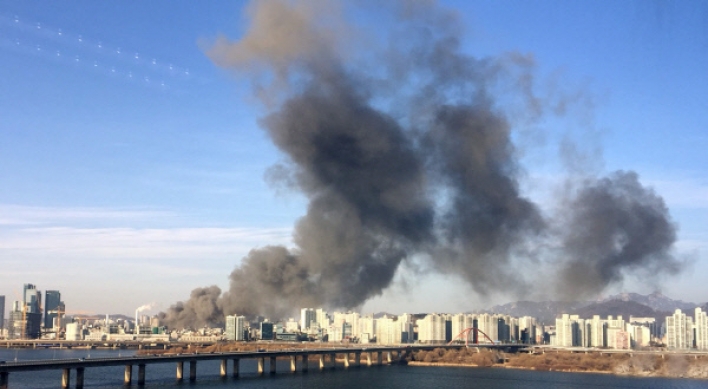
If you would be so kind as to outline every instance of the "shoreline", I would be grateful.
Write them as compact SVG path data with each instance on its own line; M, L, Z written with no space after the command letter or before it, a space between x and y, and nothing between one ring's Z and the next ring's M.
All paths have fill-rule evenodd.
M541 371L563 372L576 373L584 373L605 374L622 376L624 374L619 374L611 372L598 370L566 369L538 369L534 367L514 366L503 364L496 364L489 366L482 366L471 363L458 363L436 362L409 361L406 365L420 367L447 367L484 368L514 369L518 370ZM646 376L644 375L625 375L626 376Z
M500 364L498 363L486 366L482 366L478 364L466 362L452 363L454 362L435 362L413 361L408 361L406 365L416 367L442 367L481 368L516 369L521 370L558 372L573 373L583 373L613 375L618 376L643 378L642 377L681 379L691 379L708 380L708 369L703 369L697 372L692 372L690 369L682 373L669 373L658 371L643 371L633 372L628 370L622 371L611 371L591 369L573 368L562 368L544 367L540 369L533 366L519 366L507 364Z

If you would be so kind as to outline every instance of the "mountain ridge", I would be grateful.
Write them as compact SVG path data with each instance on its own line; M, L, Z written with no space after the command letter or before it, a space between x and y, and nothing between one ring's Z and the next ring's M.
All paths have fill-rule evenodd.
M535 317L539 322L550 325L554 324L556 317L563 313L576 314L584 318L589 318L596 314L605 317L609 315L617 316L622 315L627 319L631 316L653 317L660 321L678 309L685 311L700 307L704 310L708 309L708 303L700 304L672 299L658 292L645 295L634 293L622 293L591 301L544 301L538 302L525 300L512 302L492 307L479 312L496 313L519 317L524 316Z

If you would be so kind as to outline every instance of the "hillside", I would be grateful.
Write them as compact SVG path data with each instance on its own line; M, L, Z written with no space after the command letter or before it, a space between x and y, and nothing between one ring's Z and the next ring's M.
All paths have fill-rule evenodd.
M588 305L567 313L577 314L582 318L588 319L595 315L599 315L602 319L610 315L615 316L621 316L628 321L629 316L640 317L655 317L660 323L670 313L657 311L648 306L633 301L613 300L609 300Z
M564 301L545 301L541 302L525 301L520 301L494 306L481 312L504 314L518 317L525 316L535 317L540 323L553 324L557 316L563 313L576 314L584 318L591 318L594 314L605 318L609 315L617 316L621 315L627 320L629 316L644 317L653 317L662 322L666 316L671 314L675 309L681 309L687 313L695 308L697 304L672 299L659 293L654 293L647 295L643 295L635 293L622 293L593 302L589 301L578 301L574 302ZM708 312L708 302L702 307Z

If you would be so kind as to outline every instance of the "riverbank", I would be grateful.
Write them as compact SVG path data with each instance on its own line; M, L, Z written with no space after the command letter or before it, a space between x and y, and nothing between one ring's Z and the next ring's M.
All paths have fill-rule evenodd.
M412 366L479 367L490 367L545 371L597 373L643 377L658 377L708 379L708 356L695 356L660 354L630 354L620 353L616 354L592 352L588 353L558 352L539 354L522 353L518 354L511 354L494 351L467 349L454 350L441 348L429 351L421 351L411 354L407 363Z

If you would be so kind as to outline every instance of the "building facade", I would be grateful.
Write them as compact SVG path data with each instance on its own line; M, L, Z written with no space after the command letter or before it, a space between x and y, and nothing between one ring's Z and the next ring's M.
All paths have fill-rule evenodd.
M52 329L54 326L55 319L60 318L57 321L57 326L61 326L61 317L63 314L63 304L61 300L61 293L57 290L45 290L44 325L45 329Z
M680 309L676 309L673 315L666 317L666 343L668 348L673 349L687 349L691 347L693 343L693 324L691 318L685 314Z
M240 341L245 340L245 331L246 327L245 322L245 316L228 315L226 318L226 325L225 336L227 340Z

